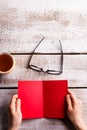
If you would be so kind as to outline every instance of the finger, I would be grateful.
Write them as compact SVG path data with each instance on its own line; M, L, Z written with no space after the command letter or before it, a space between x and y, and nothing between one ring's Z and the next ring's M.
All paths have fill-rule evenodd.
M17 99L17 112L21 112L21 100L19 99Z
M77 103L77 99L74 93L69 90L68 89L68 93L70 96L73 104L76 104Z
M13 98L18 98L18 94L17 94L13 95L13 97L11 99L10 105L12 102Z
M67 106L68 110L72 110L72 104L71 99L69 94L67 94L66 97Z
M18 97L18 95L16 93L12 98L11 100L10 107L12 113L14 113L16 108L16 101Z
M72 92L69 88L68 90L68 94L71 94Z

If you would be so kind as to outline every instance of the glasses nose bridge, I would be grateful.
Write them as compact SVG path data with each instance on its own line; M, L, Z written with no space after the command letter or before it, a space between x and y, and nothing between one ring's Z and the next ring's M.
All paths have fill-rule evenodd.
M41 71L45 73L47 73L47 69L45 68L41 68Z

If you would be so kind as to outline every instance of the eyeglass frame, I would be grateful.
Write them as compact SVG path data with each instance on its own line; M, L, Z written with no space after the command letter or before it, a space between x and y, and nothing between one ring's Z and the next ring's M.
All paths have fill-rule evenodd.
M42 72L53 75L60 75L63 71L63 52L62 45L60 39L59 41L61 53L61 57L60 66L60 70L58 71L46 69L48 70L44 71L43 68L40 68L34 65L30 64L32 58L35 52L35 51L43 40L46 38L44 37L43 37L36 46L33 51L31 56L30 57L28 65L29 68L38 72ZM33 67L37 68L38 69L34 69ZM49 73L51 72L56 72L54 73Z

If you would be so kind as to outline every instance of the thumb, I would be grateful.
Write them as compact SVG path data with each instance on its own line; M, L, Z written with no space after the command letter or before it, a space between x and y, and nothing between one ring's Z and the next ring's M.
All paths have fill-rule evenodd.
M72 104L71 99L69 94L66 95L67 108L68 110L72 110Z
M17 112L21 112L21 100L19 99L17 99Z

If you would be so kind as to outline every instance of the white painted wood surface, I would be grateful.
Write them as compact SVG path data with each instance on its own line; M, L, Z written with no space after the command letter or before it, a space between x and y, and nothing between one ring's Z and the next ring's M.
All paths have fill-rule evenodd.
M21 0L17 1L9 0L0 1L0 53L4 51L12 53L14 58L16 62L16 66L12 72L6 75L0 75L0 130L6 130L8 122L7 121L7 109L12 95L17 93L17 89L10 89L17 86L17 81L20 80L56 80L67 79L69 82L69 89L73 88L72 91L74 91L78 98L82 99L83 105L82 104L83 112L83 117L87 124L87 66L87 10L86 6L87 0L66 0L66 2L63 0L50 0L52 1L46 0L42 1L38 0ZM23 121L22 126L21 124L20 130L61 130L74 130L70 122L66 120L36 119L34 120L29 120ZM37 49L36 52L41 54L34 55L33 60L32 58L32 63L42 66L44 69L44 67L56 69L58 65L58 61L59 55L55 54L55 55L51 53L59 53L58 40L61 40L62 45L63 49L64 55L63 74L57 76L44 74L45 73L38 73L28 68L27 67L30 56L33 50L43 36L45 39ZM43 56L41 53L45 53ZM46 53L50 53L48 55Z
M2 76L1 74L0 83L0 87L7 87L16 86L17 88L17 81L20 80L58 80L67 79L69 83L69 87L87 87L87 69L87 55L64 55L63 69L63 73L60 75L50 75L42 73L39 73L30 69L31 68L27 68L30 55L13 55L14 58L16 63L14 70L10 73L6 75ZM38 66L49 69L57 69L58 67L59 62L58 59L60 56L58 55L34 55L31 63Z
M87 53L87 12L72 11L56 10L47 11L36 13L38 12L30 12L28 11L18 10L14 8L7 8L3 10L0 10L0 52L5 51L6 51L14 53L28 53L32 52L32 51L41 39L41 38L45 36L46 37L46 41L42 43L45 43L46 48L43 46L44 44L41 44L40 48L36 51L39 52L44 52L42 53L49 52L47 53L57 52L57 49L55 48L55 44L57 44L59 39L61 40L64 52L69 53L73 53L77 52L78 53ZM54 43L50 44L53 40Z

